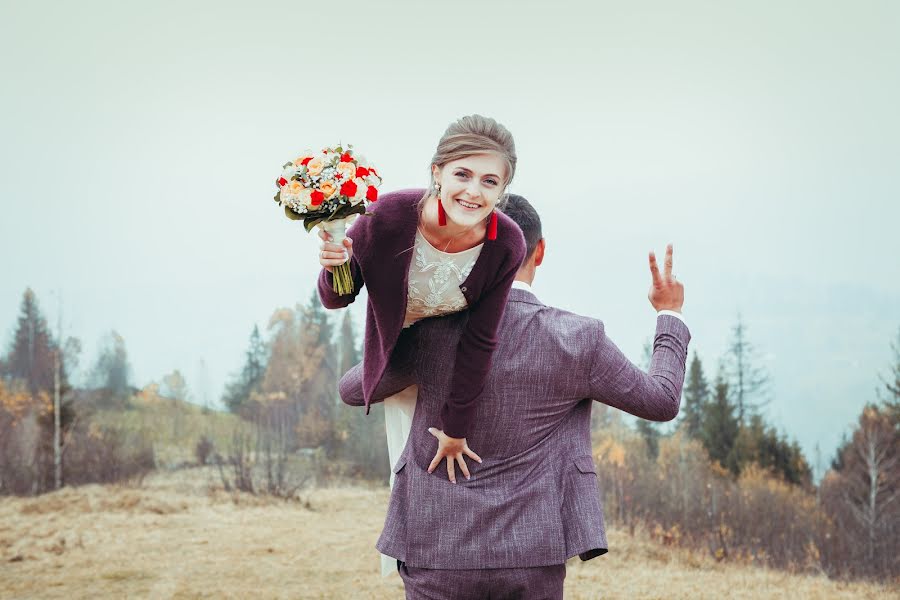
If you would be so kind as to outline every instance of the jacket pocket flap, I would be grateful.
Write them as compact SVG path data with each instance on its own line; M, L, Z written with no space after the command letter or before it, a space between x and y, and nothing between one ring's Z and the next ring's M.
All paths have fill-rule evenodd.
M596 474L596 469L593 460L591 456L579 456L574 459L575 464L577 469L582 473L591 473Z
M396 464L393 468L393 473L396 474L400 472L405 466L407 461L406 455L404 453L398 460Z

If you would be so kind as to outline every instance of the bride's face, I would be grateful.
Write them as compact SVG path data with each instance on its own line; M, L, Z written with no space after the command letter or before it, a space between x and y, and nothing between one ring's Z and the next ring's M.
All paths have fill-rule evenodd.
M440 198L449 221L461 226L470 227L487 218L498 202L505 186L506 176L506 163L497 153L484 153L450 162L441 167L433 166L433 175L436 182L440 184Z

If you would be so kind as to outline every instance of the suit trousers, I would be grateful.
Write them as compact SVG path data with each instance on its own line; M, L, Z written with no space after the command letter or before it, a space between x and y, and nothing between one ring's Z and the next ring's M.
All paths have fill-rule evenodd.
M446 569L426 569L410 567L403 563L399 563L400 575L404 583L407 600L561 600L563 596L563 583L566 573L565 564L525 568L475 569L450 570Z

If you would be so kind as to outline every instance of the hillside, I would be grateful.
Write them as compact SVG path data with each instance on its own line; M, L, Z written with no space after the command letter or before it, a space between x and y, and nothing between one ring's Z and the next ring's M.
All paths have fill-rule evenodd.
M388 492L383 488L346 487L306 491L298 504L244 495L233 497L222 491L215 469L201 468L149 475L141 487L92 485L64 490L37 498L0 498L0 597L5 598L365 598L402 598L402 584L397 577L382 579L373 545L383 522ZM641 536L633 537L614 529L609 533L610 553L586 563L570 562L566 583L566 598L877 598L900 597L896 589L868 584L844 584L813 576L797 576L759 568L719 564L708 558L660 546Z

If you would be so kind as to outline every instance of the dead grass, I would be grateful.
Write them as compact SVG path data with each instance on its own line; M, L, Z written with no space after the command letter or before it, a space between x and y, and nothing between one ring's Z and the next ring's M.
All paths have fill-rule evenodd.
M32 499L0 498L0 598L272 598L403 598L402 584L398 577L380 578L378 557L373 547L383 521L388 494L384 488L347 487L318 489L305 494L298 503L270 498L228 494L217 488L217 475L209 468L148 475L142 487L89 485ZM567 599L618 598L900 598L898 589L868 584L844 584L821 577L795 576L776 571L716 563L710 558L660 546L644 538L631 538L625 532L611 531L611 553L588 562L570 561L566 583Z

